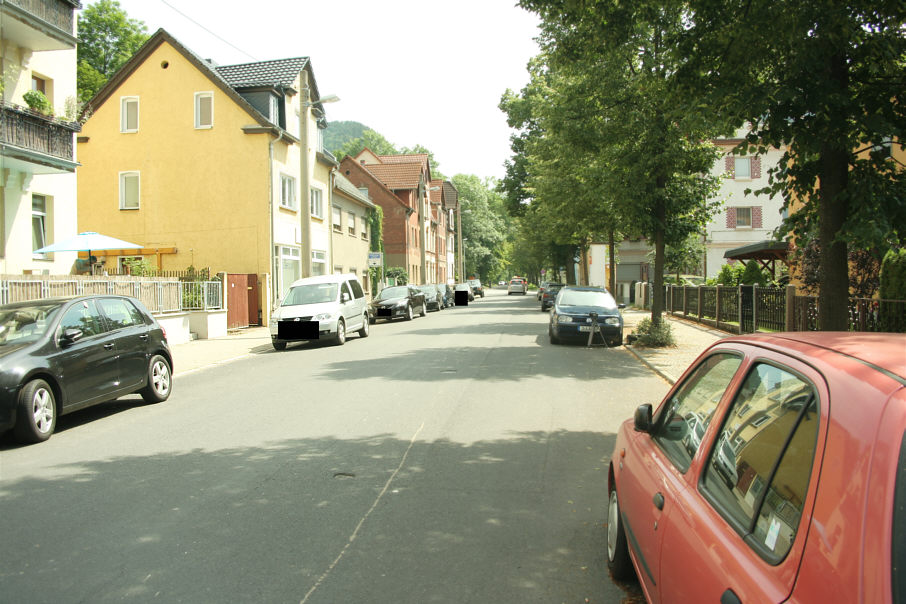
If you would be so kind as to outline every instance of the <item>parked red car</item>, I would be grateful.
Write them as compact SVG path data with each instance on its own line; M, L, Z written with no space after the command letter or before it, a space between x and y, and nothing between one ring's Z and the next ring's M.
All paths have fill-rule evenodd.
M715 343L688 369L653 414L651 404L638 407L634 418L621 425L610 465L607 540L608 565L616 578L623 578L635 572L649 602L793 602L906 603L906 335L804 332L733 337Z

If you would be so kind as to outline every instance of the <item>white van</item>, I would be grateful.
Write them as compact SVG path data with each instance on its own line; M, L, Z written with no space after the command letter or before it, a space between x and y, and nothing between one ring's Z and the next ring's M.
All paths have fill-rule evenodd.
M367 337L369 333L369 307L362 287L355 274L336 274L299 279L292 283L272 314L269 326L273 347L279 351L285 350L288 342L331 339L338 345L345 344L348 331L358 331L359 337Z

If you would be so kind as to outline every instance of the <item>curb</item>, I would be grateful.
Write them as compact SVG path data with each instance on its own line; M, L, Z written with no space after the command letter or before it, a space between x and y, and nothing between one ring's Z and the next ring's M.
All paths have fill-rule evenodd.
M670 375L660 370L645 359L630 346L624 344L624 348L644 365L660 377L666 381L672 386L676 383L677 379Z

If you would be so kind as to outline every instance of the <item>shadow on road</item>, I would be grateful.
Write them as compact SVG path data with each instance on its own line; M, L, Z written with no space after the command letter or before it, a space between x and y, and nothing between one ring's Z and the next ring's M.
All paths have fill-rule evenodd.
M638 593L638 586L613 584L606 570L606 464L615 442L612 434L561 431L513 434L511 438L467 444L444 441L410 443L389 434L355 439L321 438L282 440L258 446L189 450L59 464L43 475L3 481L0 508L4 521L4 546L0 552L4 599L19 602L96 602L117 600L211 602L297 602L315 586L310 602L552 602L611 601ZM341 551L347 555L338 566L331 568ZM41 580L53 572L54 581Z

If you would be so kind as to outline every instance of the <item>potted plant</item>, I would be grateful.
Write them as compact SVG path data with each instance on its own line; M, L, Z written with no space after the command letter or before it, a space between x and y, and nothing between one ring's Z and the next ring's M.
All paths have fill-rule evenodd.
M53 108L50 102L43 92L32 90L27 92L22 97L30 109L49 116L53 116Z

